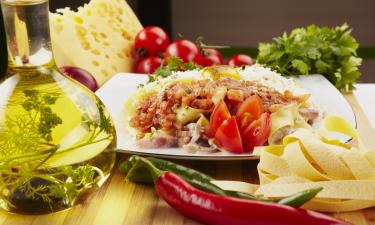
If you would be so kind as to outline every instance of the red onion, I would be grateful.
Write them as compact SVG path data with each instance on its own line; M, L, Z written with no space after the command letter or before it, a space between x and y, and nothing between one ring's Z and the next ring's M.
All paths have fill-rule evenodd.
M77 67L65 66L67 67L61 67L59 68L61 72L62 72L68 76L81 83L94 92L99 88L99 86L95 78L94 78L92 74L85 70Z

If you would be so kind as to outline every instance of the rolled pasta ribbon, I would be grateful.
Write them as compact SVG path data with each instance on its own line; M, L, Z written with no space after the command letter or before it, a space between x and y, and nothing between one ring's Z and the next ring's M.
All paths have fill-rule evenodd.
M375 150L365 150L359 138L356 130L346 121L342 118L335 116L327 116L323 124L324 128L318 132L305 129L300 129L284 138L282 145L259 147L253 153L260 156L260 162L257 166L259 175L260 184L257 189L253 184L240 183L222 182L215 182L217 185L236 190L236 186L249 193L268 198L282 198L313 187L323 187L323 190L312 200L302 207L310 209L325 212L341 212L359 210L366 208L375 206ZM357 146L352 146L335 140L331 140L325 136L329 131L339 132L348 136L352 137Z
M281 144L279 143L286 134L288 134L296 129L301 128L311 129L310 125L306 122L299 112L299 108L301 107L301 104L297 104L293 104L287 105L283 107L276 112L271 114L271 120L272 122L270 135L268 141L269 145Z

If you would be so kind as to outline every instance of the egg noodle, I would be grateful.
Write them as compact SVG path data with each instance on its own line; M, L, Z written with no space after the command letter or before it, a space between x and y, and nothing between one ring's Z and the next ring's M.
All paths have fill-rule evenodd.
M281 145L275 145L260 147L255 150L253 154L260 155L260 160L258 167L260 185L256 185L240 182L215 181L214 183L226 189L242 191L268 198L282 198L313 187L323 187L323 190L312 200L302 207L323 212L336 212L353 211L375 206L375 150L371 150L364 148L359 138L356 130L346 121L340 117L331 115L326 117L320 130L316 131L309 129L302 128L298 129L293 133L285 137ZM328 138L330 132L340 133L353 138L352 139L351 145L335 140Z

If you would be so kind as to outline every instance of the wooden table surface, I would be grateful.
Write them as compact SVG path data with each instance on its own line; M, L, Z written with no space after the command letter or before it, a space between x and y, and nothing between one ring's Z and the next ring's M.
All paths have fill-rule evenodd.
M103 188L82 204L75 207L69 210L52 214L40 216L34 216L12 215L4 212L0 212L0 225L97 225L150 224L193 225L198 223L183 216L170 207L161 199L159 199L153 188L124 181L124 177L116 169ZM228 180L238 180L255 183L259 179L256 170L257 160L243 161L221 161L217 162L209 161L184 161L178 160L177 162L197 169L219 179ZM375 147L375 133L353 95L350 94L345 96L352 106L357 117L358 127L360 135L368 147ZM375 224L375 208L370 208L365 210L347 213L334 214L334 216L351 222L356 225L369 224ZM119 158L124 157L119 155Z

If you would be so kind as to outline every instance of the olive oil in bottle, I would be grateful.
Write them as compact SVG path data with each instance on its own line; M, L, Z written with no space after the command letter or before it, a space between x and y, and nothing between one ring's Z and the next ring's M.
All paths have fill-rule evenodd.
M83 200L88 193L102 185L109 175L115 160L114 145L116 141L116 136L113 124L109 114L102 103L93 93L83 86L59 72L55 64L51 50L48 15L48 0L1 0L1 5L7 38L8 58L8 66L6 74L0 84L0 191L0 207L9 212L25 214L40 214L53 212L69 208Z

